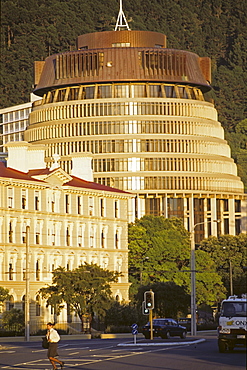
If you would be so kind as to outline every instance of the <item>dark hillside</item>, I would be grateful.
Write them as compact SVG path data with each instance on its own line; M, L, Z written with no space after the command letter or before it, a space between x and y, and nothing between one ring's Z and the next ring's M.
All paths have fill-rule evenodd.
M238 134L237 125L247 117L247 1L238 0L123 0L123 8L131 29L136 30L145 30L161 32L167 35L168 47L193 51L202 56L208 56L212 59L213 89L210 95L215 101L219 114L219 119L227 133L227 138L232 146L234 159L241 164L241 172L247 174L247 149L244 143L240 149L234 142ZM5 107L29 101L29 95L32 90L33 76L33 61L38 60L43 60L49 55L63 51L75 49L75 40L78 35L90 32L110 30L114 29L120 3L116 0L18 0L2 0L1 5L2 48L1 53L1 82L0 86L1 100L0 106ZM247 142L246 130L241 130L241 142Z

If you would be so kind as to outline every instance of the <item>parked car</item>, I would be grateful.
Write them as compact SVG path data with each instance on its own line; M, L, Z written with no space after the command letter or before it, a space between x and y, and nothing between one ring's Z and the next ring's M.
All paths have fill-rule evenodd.
M179 318L178 320L178 324L182 326L186 327L187 331L190 331L191 329L191 318Z
M180 338L186 338L187 331L186 327L179 325L174 319L168 318L160 318L158 319L154 319L153 322L153 336L156 337L160 337L163 339L167 338L168 339L171 337L176 336L180 336ZM143 334L146 339L150 339L150 322L148 322L143 328L142 330Z

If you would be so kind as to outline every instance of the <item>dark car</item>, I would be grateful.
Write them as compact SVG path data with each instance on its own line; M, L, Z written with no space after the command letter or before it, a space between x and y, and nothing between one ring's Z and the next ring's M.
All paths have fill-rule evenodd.
M178 320L178 324L187 328L188 331L192 330L191 329L191 318L179 318Z
M186 338L186 335L187 331L186 327L179 325L174 319L166 318L161 318L157 319L153 319L153 336L156 337L160 337L163 339L167 338L168 339L171 337L176 336L180 336L180 338ZM148 322L143 328L142 332L146 339L150 339L150 322Z

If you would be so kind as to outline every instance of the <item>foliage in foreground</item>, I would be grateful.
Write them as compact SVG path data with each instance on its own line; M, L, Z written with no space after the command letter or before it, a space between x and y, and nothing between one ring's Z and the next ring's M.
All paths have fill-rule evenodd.
M47 304L53 306L56 310L57 315L66 304L70 309L76 313L83 323L83 319L84 315L88 315L92 318L95 314L100 318L104 318L106 310L110 308L112 301L110 284L117 281L119 274L118 273L103 269L97 265L86 263L71 271L67 271L64 267L60 267L53 272L52 285L40 289L39 292L43 298L47 299Z
M0 303L2 303L6 300L10 298L9 290L4 288L0 286Z
M2 324L4 329L9 331L9 330L13 331L18 332L22 331L25 325L25 316L23 311L22 310L13 308L11 310L3 312L2 317Z
M129 277L132 284L130 291L130 296L133 301L140 285L151 285L157 283L171 283L175 286L183 287L185 293L189 294L191 285L190 256L190 236L188 231L186 231L181 220L176 218L166 219L164 217L144 216L144 217L129 225ZM209 254L200 250L196 250L196 268L197 272L196 277L197 305L204 304L210 305L214 304L225 297L225 290L220 277L216 270L216 266L213 260Z
M232 268L233 290L234 295L235 294L247 293L246 272L244 268L247 267L247 234L241 234L236 236L226 235L222 235L218 237L210 237L206 239L201 242L201 250L205 253L210 254L215 263L217 272L220 276L228 292L228 295L230 295L230 261Z

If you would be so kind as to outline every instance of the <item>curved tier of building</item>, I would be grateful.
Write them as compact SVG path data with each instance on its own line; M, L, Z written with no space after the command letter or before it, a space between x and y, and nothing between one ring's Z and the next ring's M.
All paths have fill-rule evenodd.
M220 233L237 234L244 230L240 220L245 197L242 183L237 174L236 166L233 160L213 103L205 100L205 93L210 90L210 60L186 51L167 49L165 36L156 32L134 31L112 31L79 36L77 42L79 50L50 56L45 62L36 62L35 94L42 96L42 100L34 102L29 127L25 134L25 140L34 143L42 143L46 145L46 161L50 166L53 154L59 153L62 167L71 172L71 157L72 153L91 152L93 156L94 180L102 184L136 193L136 199L131 201L129 221L147 214L182 217L186 228L191 230L195 224L200 223L196 231L197 242L203 237ZM213 220L221 220L216 224Z

